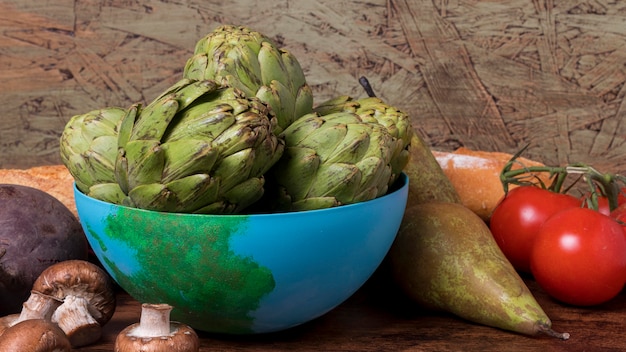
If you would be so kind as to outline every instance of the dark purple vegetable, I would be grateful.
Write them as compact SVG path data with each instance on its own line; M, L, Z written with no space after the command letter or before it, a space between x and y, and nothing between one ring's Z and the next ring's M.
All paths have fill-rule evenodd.
M88 255L88 243L79 222L74 215L64 204L44 191L30 187L8 184L0 184L0 316L20 312L23 303L28 297L33 284L44 269L61 261L73 259L87 260Z

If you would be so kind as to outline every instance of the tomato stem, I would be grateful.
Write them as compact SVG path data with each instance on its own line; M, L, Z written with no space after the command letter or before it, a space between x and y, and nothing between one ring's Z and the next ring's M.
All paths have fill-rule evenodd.
M504 167L500 175L505 194L508 193L509 185L531 185L540 187L558 193L566 193L570 191L574 185L582 179L586 184L589 189L589 194L585 199L585 206L597 210L598 208L598 198L601 196L607 197L609 204L609 208L611 211L618 207L618 197L623 186L626 185L626 177L618 174L603 173L589 165L581 163L576 163L563 166L526 166L517 160L526 148L526 146L513 156ZM548 173L549 177L552 181L550 185L546 185L537 174L540 173ZM568 187L564 188L565 182L569 175L576 175L578 176ZM517 169L512 168L516 165L522 165Z

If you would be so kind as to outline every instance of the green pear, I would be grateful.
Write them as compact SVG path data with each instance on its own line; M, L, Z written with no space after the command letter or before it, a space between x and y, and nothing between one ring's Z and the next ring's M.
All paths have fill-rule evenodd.
M409 147L410 160L403 170L409 178L409 194L407 202L408 207L414 204L422 203L426 203L434 201L461 203L461 200L452 183L447 177L432 152L430 148L420 136L414 130Z
M477 215L461 204L448 202L433 202L413 205L406 209L404 219L388 257L391 274L400 288L410 299L427 308L449 312L472 322L528 335L534 335L541 332L564 339L570 336L566 333L557 333L551 329L551 321L530 292L525 283L501 251L483 220Z

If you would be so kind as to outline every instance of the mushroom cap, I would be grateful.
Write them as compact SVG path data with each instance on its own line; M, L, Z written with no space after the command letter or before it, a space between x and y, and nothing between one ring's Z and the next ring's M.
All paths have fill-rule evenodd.
M67 352L71 351L71 345L65 333L56 325L49 321L42 319L30 319L18 323L5 330L0 337L0 351L7 352L48 352L52 351L59 352Z
M185 324L177 322L170 322L170 333L168 336L148 337L141 337L140 334L136 334L135 330L139 327L139 323L133 324L125 328L117 335L115 343L114 352L132 352L136 351L157 352L195 352L199 351L199 339L197 333L192 328Z
M87 299L91 307L96 309L91 313L94 319L103 327L112 317L116 307L116 296L110 276L100 267L90 262L82 260L69 260L57 263L45 269L33 284L33 290L58 298L62 300L66 297L70 295Z
M2 335L4 331L10 327L15 324L15 322L19 319L20 315L20 313L14 313L16 314L11 314L4 316L0 318L0 335Z

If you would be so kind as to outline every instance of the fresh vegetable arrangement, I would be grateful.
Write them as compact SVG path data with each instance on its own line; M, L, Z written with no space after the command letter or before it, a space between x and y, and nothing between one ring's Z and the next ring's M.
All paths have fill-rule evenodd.
M489 223L495 240L516 269L533 275L538 284L551 296L565 303L580 306L593 306L609 301L620 293L626 282L626 235L624 231L624 177L616 174L602 173L587 165L575 164L562 167L528 167L513 171L510 166L517 162L515 156L503 170L501 176L505 191L510 183L521 186L509 191L494 210ZM548 185L536 179L538 173L547 173L553 182Z
M530 335L542 333L564 339L570 335L552 330L550 320L496 244L482 219L460 203L460 198L428 147L413 130L406 114L375 96L364 81L369 97L360 99L343 95L314 106L312 94L297 60L262 34L243 27L221 26L198 42L194 53L185 66L183 78L147 105L136 104L127 109L110 107L75 116L68 122L61 138L61 157L82 193L108 202L157 211L214 214L235 214L249 212L299 211L332 207L369 200L385 194L403 171L409 175L409 199L404 221L389 255L393 277L416 302L447 311L474 322ZM465 275L472 268L473 275Z
M301 211L334 207L370 200L383 196L396 184L409 160L408 150L413 133L408 115L373 95L361 100L343 95L315 106L310 88L297 59L261 33L239 26L221 26L197 42L194 53L185 66L183 77L147 104L137 103L127 108L107 107L74 116L67 123L59 140L62 161L74 178L76 187L87 196L110 203L160 212L195 214L247 214Z
M302 70L295 57L262 34L244 27L227 25L219 27L197 42L193 56L186 63L182 79L145 106L138 103L127 109L112 106L72 117L63 131L60 145L62 160L73 176L79 189L93 198L138 208L168 212L214 214L237 214L245 211L266 212L318 209L368 200L384 195L408 162L408 144L412 131L407 115L377 98L354 100L343 96L313 108L313 97Z
M408 115L375 95L364 81L369 96L361 99L343 95L315 105L312 92L296 58L262 34L242 26L221 26L197 42L194 52L185 65L183 77L146 105L138 102L127 108L107 107L71 117L61 135L61 158L82 193L106 202L164 212L212 214L291 212L326 208L370 200L385 195L404 171L409 177L409 198L402 225L388 256L389 276L415 304L451 313L470 321L526 335L544 334L566 340L570 334L554 331L551 322L518 273L531 274L548 294L566 304L586 306L600 304L617 296L626 282L626 177L604 174L584 164L555 167L540 165L518 167L519 154L510 159L501 174L505 195L486 220L466 207L426 143L414 132ZM89 344L99 339L100 329L111 318L114 301L107 279L100 276L89 289L104 285L104 292L82 292L65 268L66 281L46 271L37 281L20 314L12 317L9 324L16 327L27 316L55 323L67 340L58 339L61 349ZM161 341L165 350L198 350L197 336L185 326L170 327L169 314L172 306L144 303L140 323L121 332L116 343L116 351L131 350L150 339L158 340L172 329L193 338L184 349L182 342ZM63 315L79 311L82 318L80 326L72 326ZM69 285L70 289L54 289L61 284Z

